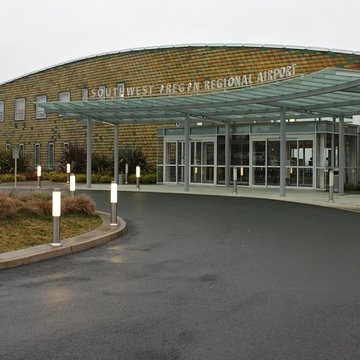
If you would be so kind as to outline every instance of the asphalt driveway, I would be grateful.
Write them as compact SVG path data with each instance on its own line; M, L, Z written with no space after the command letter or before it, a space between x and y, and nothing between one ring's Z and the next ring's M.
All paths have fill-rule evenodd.
M119 194L119 214L128 222L128 234L104 246L71 256L0 272L0 359L5 360L28 359L101 359L107 360L228 359L360 359L360 257L359 214L290 203L244 198L124 192ZM91 191L91 195L96 201L99 210L108 211L109 192Z

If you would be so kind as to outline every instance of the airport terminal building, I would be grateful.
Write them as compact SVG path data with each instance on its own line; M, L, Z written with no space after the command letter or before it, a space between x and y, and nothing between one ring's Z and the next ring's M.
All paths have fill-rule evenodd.
M186 191L190 184L230 185L235 168L238 183L244 186L275 187L301 187L326 190L329 167L336 171L338 188L341 193L345 182L358 183L360 174L360 133L357 118L360 113L360 53L310 48L249 45L182 45L178 46L129 50L88 57L40 70L0 84L0 145L9 149L17 148L32 156L34 165L40 164L48 170L55 169L63 149L70 143L83 144L89 153L114 154L115 161L120 148L141 147L157 170L158 183L183 183Z

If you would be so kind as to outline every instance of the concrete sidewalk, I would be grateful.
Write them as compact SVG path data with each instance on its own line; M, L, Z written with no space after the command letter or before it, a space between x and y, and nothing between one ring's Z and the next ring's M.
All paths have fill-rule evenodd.
M286 197L280 197L280 192L278 188L237 187L237 194L233 194L233 186L229 187L208 185L191 185L189 191L185 193L183 184L177 185L158 184L156 185L140 185L139 191L134 184L127 185L118 185L118 191L147 192L172 193L183 194L208 195L240 197L258 198L299 203L311 205L321 206L351 211L360 212L360 193L350 192L344 195L334 194L334 202L329 202L329 193L325 191L309 189L286 188ZM20 181L15 189L13 184L9 183L4 184L0 184L0 191L51 191L55 188L59 188L63 191L68 192L68 185L63 183L42 182L40 190L37 186L37 182L31 182L21 183ZM105 191L110 191L110 184L92 184L91 188L87 188L86 184L79 183L75 186L77 191L85 190L92 191L100 190Z

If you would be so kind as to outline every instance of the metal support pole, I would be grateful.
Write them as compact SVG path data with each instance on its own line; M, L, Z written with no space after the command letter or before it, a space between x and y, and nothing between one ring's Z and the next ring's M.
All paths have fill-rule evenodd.
M225 185L227 188L230 184L229 178L230 176L230 124L228 121L225 125Z
M189 191L190 173L190 118L188 114L187 114L185 118L184 139L184 143L185 149L184 153L185 157L184 162L184 191L187 192Z
M114 130L114 180L118 185L119 183L119 126L120 125L116 124Z
M334 172L331 168L331 170L329 170L329 202L334 202Z
M339 180L338 189L339 195L343 195L344 193L345 173L345 136L344 117L340 117L339 120Z
M89 116L87 123L87 157L86 176L86 184L87 188L91 188L91 178L92 158L92 120Z
M238 194L237 187L237 169L235 166L233 169L233 194Z
M285 109L281 107L280 118L280 197L285 197L286 195L286 128Z

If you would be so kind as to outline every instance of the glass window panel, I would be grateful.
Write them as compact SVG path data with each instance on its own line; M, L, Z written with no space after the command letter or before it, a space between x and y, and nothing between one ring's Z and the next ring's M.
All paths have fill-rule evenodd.
M176 164L176 142L169 142L167 143L166 144L166 164Z
M265 185L265 167L254 167L253 170L253 184L256 185Z
M297 141L287 141L286 145L287 159L287 165L292 166L297 166L298 156L298 150Z
M70 92L66 91L68 92L60 92L59 95L59 101L62 102L69 102L70 100Z
M271 185L278 186L280 185L280 168L274 168L268 167L267 172L267 185L273 186Z
M4 121L4 112L5 108L4 101L0 101L0 122Z
M279 166L280 164L280 142L278 141L268 141L267 145L268 153L268 166Z
M19 121L20 120L25 120L25 99L16 99L15 102L15 120Z
M310 187L314 186L313 185L313 172L312 168L300 168L298 169L299 173L299 186Z
M46 102L47 100L46 96L37 96L36 99L36 119L41 119L46 118L46 113L44 109L38 104L41 103Z
M265 141L255 141L253 144L253 165L265 165Z
M249 165L249 136L245 136L233 135L231 141L231 165Z
M313 141L311 140L302 140L300 141L299 142L299 166L312 166L313 164Z
M225 165L225 136L218 136L217 141L217 164L220 165Z

